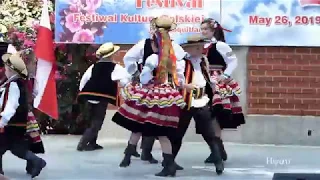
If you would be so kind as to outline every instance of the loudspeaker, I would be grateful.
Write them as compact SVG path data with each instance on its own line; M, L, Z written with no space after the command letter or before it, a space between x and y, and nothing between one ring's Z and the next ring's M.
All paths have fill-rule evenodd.
M320 180L320 174L315 174L299 173L275 173L272 180Z

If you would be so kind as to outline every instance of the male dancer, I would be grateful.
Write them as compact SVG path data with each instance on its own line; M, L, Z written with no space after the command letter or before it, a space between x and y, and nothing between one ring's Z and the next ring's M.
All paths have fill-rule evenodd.
M28 118L28 96L26 84L25 79L27 78L28 74L26 66L19 54L11 55L13 54L5 54L1 57L5 65L5 73L8 79L3 86L5 87L5 89L1 96L0 102L1 104L0 135L0 174L4 174L2 167L2 158L6 151L9 150L16 156L22 159L26 160L32 164L32 166L30 170L30 174L33 178L39 175L42 170L46 165L45 161L37 156L29 150L28 143L26 140L26 129Z
M205 42L199 34L188 37L187 42L181 45L188 54L185 58L186 64L185 77L186 79L185 84L185 88L183 94L188 105L183 111L179 124L177 132L175 136L171 138L173 146L173 153L176 157L181 147L183 137L184 137L189 125L192 118L194 118L196 125L196 133L201 134L209 146L211 151L215 155L214 159L214 163L216 167L216 172L219 176L224 171L224 166L219 149L218 143L219 139L215 135L213 125L214 121L211 117L211 112L208 106L209 98L205 93L205 89L206 85L215 86L211 82L209 77L208 68L208 63L206 57L202 55L203 47Z
M28 109L29 107L27 126L26 125L27 138L29 141L29 150L34 153L37 154L44 154L45 152L44 146L40 135L40 128L38 123L33 112L33 102L34 96L36 92L34 92L36 64L36 60L35 57L32 57L28 59L28 63L26 64L28 75L27 79L28 99L28 104L29 102ZM21 53L23 52L18 52L12 44L9 44L7 49L7 53L12 54ZM31 174L32 172L32 165L33 167L32 161L27 161L26 170L27 174Z
M77 151L91 151L96 150L104 148L96 143L97 139L99 131L100 131L104 121L108 103L118 106L120 100L118 97L118 84L113 80L112 75L113 71L122 66L115 64L112 60L112 55L117 52L120 48L119 46L116 46L111 43L105 43L97 50L96 55L100 60L96 63L90 66L84 74L81 80L79 90L80 88L80 92L78 96L78 103L88 103L90 110L91 123L90 127L85 131L77 147ZM118 78L125 75L125 74L117 74Z

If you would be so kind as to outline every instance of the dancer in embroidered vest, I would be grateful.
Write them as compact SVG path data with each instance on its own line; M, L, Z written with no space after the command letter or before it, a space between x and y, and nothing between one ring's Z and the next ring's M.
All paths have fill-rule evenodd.
M207 56L210 66L209 71L211 78L216 84L215 90L207 86L207 92L211 100L211 102L213 118L216 118L218 123L215 124L215 130L216 136L221 137L221 129L228 128L234 129L241 125L245 123L244 116L242 112L242 107L240 106L239 97L241 93L240 88L238 84L231 76L234 70L236 69L238 61L236 56L228 44L225 43L224 31L230 31L223 28L218 22L211 18L209 18L204 20L201 24L201 29L202 33L206 38L209 42L205 46L205 50L204 52ZM220 137L220 148L222 155L223 160L227 160L227 154L224 147L223 142ZM204 161L207 163L214 163L213 153Z
M79 142L77 148L78 151L91 151L96 150L104 148L96 143L97 140L99 131L100 131L104 121L107 108L109 103L118 106L120 101L118 94L118 83L114 82L123 78L124 82L126 78L129 80L130 76L120 64L114 63L112 59L114 54L121 48L112 44L114 43L109 42L104 44L100 46L96 53L97 57L101 59L96 63L90 66L84 74L80 82L78 98L77 99L79 103L88 103L91 124L89 128L87 128Z
M120 164L120 167L126 167L130 165L132 155L135 151L137 143L142 135L147 136L158 136L162 148L164 161L163 163L164 167L162 171L155 176L175 176L176 170L172 153L172 147L168 136L174 134L178 125L180 113L185 104L184 100L178 89L179 87L183 87L184 79L184 63L183 58L185 54L184 50L179 45L172 43L168 32L176 27L176 25L171 18L163 16L162 17L154 18L151 23L152 27L156 32L152 39L156 42L158 51L157 54L153 54L147 58L139 78L141 84L134 84L130 83L124 87L122 94L125 100L117 112L111 119L116 123L132 132L128 145L126 149L124 158ZM125 65L129 72L136 72L136 61L129 65Z
M5 73L8 79L6 83L4 84L5 88L0 100L2 110L0 114L1 115L0 124L0 173L3 174L2 163L2 157L5 152L9 150L16 156L22 159L26 160L32 164L32 166L29 172L32 178L38 176L42 170L46 165L45 161L37 156L29 150L28 143L26 140L26 130L28 119L28 96L26 84L26 79L28 75L27 69L25 64L21 57L17 54L6 54L1 57L5 65Z
M41 134L39 125L33 112L33 100L35 95L34 88L35 79L36 63L35 57L31 56L29 57L33 59L28 59L28 63L26 65L28 73L27 83L28 101L28 115L27 130L26 130L28 137L27 135L29 142L29 150L34 153L37 154L44 154L45 152L43 142L40 135ZM11 43L10 45L9 43L7 52L12 54L19 53L24 53L21 51L17 52L15 48ZM27 161L26 170L27 174L31 174L32 168L32 163L31 161Z
M182 93L185 99L187 105L182 111L177 131L175 135L171 139L173 146L173 153L176 157L181 147L183 138L188 128L192 118L194 119L196 127L196 133L201 134L204 139L208 144L211 151L214 155L214 161L216 168L216 173L219 175L223 173L224 167L219 148L218 141L219 143L219 138L215 136L214 127L214 120L211 116L210 108L208 105L209 100L210 100L205 92L206 85L213 86L215 85L210 82L210 78L208 70L209 64L206 57L202 53L205 42L200 33L188 37L186 42L181 45L188 54L185 58L186 63L185 76L185 88Z

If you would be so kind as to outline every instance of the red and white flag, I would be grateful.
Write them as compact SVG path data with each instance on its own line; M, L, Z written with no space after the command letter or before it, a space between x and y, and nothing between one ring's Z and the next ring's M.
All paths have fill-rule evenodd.
M34 107L46 114L54 119L58 119L58 108L56 88L55 72L56 70L56 61L54 52L53 33L51 29L48 8L48 4L47 0L44 0L43 3L42 16L41 14L40 25L38 31L36 45L35 50L35 54L37 58L37 66L35 82L35 88L36 96L34 100Z

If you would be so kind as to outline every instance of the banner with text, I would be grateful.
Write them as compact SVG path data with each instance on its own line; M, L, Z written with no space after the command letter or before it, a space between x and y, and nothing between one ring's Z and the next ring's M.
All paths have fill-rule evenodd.
M55 41L65 43L91 43L100 44L111 41L117 44L135 44L141 39L149 37L150 21L153 17L157 17L162 15L166 15L173 18L179 26L170 35L175 40L181 42L181 40L191 33L200 33L200 24L203 19L207 17L212 17L216 19L220 19L220 0L56 0L56 12Z
M222 23L224 27L233 31L230 33L226 33L226 39L229 44L255 46L320 46L320 0L221 0L221 11Z
M154 17L165 15L172 17L178 25L178 28L171 32L171 37L176 41L181 42L191 33L200 33L200 23L204 18L211 17L221 22L224 28L232 30L232 32L225 32L227 41L230 45L267 46L320 46L319 31L320 33L320 0L56 0L56 10L55 41L62 43L81 43L100 44L111 41L117 44L135 44L141 39L149 37L149 21Z

